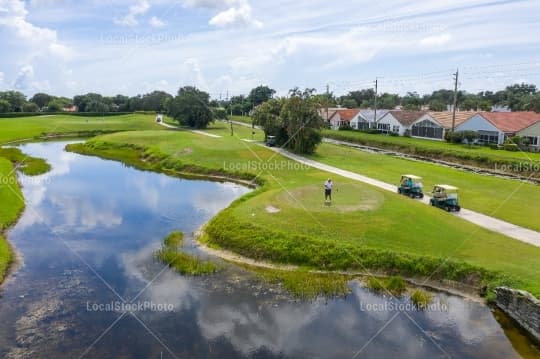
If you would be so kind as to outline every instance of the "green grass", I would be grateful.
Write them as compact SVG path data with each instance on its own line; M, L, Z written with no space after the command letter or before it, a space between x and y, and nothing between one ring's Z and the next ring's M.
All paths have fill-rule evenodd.
M250 116L246 116L232 115L234 116L230 116L231 120L244 123L251 125L252 125L252 119Z
M262 178L262 187L236 201L210 221L206 228L210 244L231 250L252 258L323 269L381 270L391 274L430 276L434 272L434 278L447 278L481 286L503 283L529 291L536 295L540 295L540 249L481 228L442 211L374 187L336 176L332 176L336 183L333 206L325 207L321 187L328 174L311 168L303 168L263 147L241 140L251 136L251 129L235 125L235 136L230 136L227 124L216 123L210 131L223 137L212 138L185 131L144 131L112 134L98 137L75 149L84 153L149 164L155 171L173 167L198 169L205 168L212 172L235 172ZM265 163L278 164L268 172L256 166L260 158ZM479 182L488 178L470 174ZM389 171L382 161L379 165L381 171ZM396 170L401 172L406 167L401 163ZM519 185L514 181L508 181L506 186ZM262 139L262 133L257 130L256 139ZM323 145L321 154L332 146ZM268 212L269 205L280 211ZM350 153L353 164L360 163ZM338 160L346 162L339 151ZM317 159L324 159L333 157L319 155ZM392 183L400 178L392 174ZM381 161L380 157L373 157L372 161Z
M204 260L196 256L181 252L181 246L183 242L183 234L180 232L173 232L167 236L164 240L161 248L154 253L154 256L159 260L175 270L179 273L192 276L209 274L217 272L219 268L217 264L208 260Z
M508 160L525 161L540 161L540 153L528 152L516 152L500 150L494 150L484 146L471 146L460 144L452 144L445 141L439 141L399 136L395 137L382 134L370 134L358 131L346 131L324 130L323 136L363 144L390 149L403 150L408 153L416 153L420 155L427 155L430 151L434 154L440 157L441 154L456 155L458 159L460 157L466 158L470 156L486 157L494 161L504 161Z
M31 176L42 174L47 172L52 168L44 159L28 156L22 153L20 149L11 147L9 148L4 148L0 147L0 156L12 162L13 165L24 174Z
M0 157L0 245L0 284L13 260L13 254L3 234L6 229L15 222L24 208L24 203L21 191L18 185L15 172L14 173L13 164L8 160Z
M535 230L540 232L540 186L509 179L481 175L433 164L405 159L386 155L369 153L348 147L329 144L322 144L318 149L316 154L309 157L315 160L390 183L398 184L401 174L410 173L423 177L424 191L430 192L433 185L443 183L454 185L460 188L460 203L462 207L483 213L522 226ZM528 215L523 215L525 210ZM419 216L415 213L414 218ZM338 189L340 184L336 183Z
M411 300L414 305L418 308L423 309L428 307L428 306L431 302L432 298L431 294L425 291L420 289L415 289L412 293L410 297Z
M31 139L44 134L63 134L70 133L91 134L96 131L105 131L107 132L114 131L162 129L162 126L155 124L154 119L155 115L135 114L128 115L108 116L103 117L95 116L86 117L82 116L60 115L24 117L16 118L0 118L0 144L12 141L24 139Z
M349 278L343 275L335 274L311 273L305 270L295 270L291 271L252 267L248 267L250 271L254 272L261 279L272 284L282 285L288 292L297 297L303 299L312 299L320 296L327 297L331 297L344 296L350 292L348 285Z
M369 277L366 281L366 287L374 291L383 293L387 292L397 297L402 296L407 289L407 285L405 281L401 277L397 276L392 276L383 278L377 277Z

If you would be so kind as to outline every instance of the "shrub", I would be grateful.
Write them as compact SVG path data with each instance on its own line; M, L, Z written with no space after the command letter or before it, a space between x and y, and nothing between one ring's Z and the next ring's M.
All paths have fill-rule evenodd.
M399 133L395 132L389 132L389 135L393 137L398 137L399 135Z
M520 149L518 145L514 143L505 143L503 147L505 151L511 151L515 152L520 151Z
M417 289L412 293L410 298L412 302L415 306L416 307L420 309L424 309L428 306L431 301L432 297L429 293L423 290L419 289Z

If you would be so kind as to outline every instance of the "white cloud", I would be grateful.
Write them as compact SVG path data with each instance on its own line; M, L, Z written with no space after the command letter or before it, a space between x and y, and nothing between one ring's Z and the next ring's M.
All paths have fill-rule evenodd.
M153 27L158 28L163 27L167 24L164 21L159 18L155 16L154 16L149 20L149 24Z
M26 65L21 68L14 82L13 86L15 89L22 90L28 89L32 87L32 85L34 77L34 70L32 66L30 65Z
M33 51L42 53L44 52L69 58L72 54L72 50L58 41L56 31L43 27L35 26L27 20L28 11L26 9L24 1L18 0L0 0L0 27L4 27L14 32L15 36L31 46Z
M258 28L262 27L262 23L252 17L252 9L250 5L247 1L240 1L233 6L219 13L210 19L209 24L218 27L226 27L246 25L250 25Z
M122 18L117 18L113 20L117 25L126 26L134 26L138 24L137 16L141 15L147 12L150 8L150 4L145 0L141 0L135 4L130 6L127 14Z
M431 46L440 46L448 44L451 41L452 37L450 34L445 33L440 35L426 37L420 40L420 45L428 47Z

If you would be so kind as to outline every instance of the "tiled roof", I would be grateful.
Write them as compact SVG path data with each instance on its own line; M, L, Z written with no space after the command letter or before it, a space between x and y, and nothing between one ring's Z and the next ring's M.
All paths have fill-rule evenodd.
M403 125L408 126L410 125L426 113L425 111L420 111L400 110L394 110L387 112L389 113L398 121Z
M510 133L514 133L526 128L539 121L540 121L540 114L530 111L522 111L518 112L482 112L478 114L499 129L501 132Z
M336 112L334 115L340 114L339 115L343 121L347 121L345 122L350 122L353 117L357 115L360 110L358 109L339 109L341 110L336 110Z
M437 112L431 111L427 114L443 127L447 129L452 129L452 121L453 113L448 111L442 112ZM455 124L456 127L471 117L478 113L473 111L456 111Z

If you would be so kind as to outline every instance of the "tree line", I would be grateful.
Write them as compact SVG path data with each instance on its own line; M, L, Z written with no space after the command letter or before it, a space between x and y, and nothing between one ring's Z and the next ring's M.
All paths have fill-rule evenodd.
M60 97L44 93L37 93L28 99L23 93L16 91L5 91L0 93L0 113L15 112L58 112L69 106L77 106L77 112L119 112L152 111L164 113L168 111L168 105L174 96L164 91L156 91L131 97L119 94L115 96L106 96L96 93L89 93L75 96L72 98ZM534 84L521 83L508 86L503 90L494 92L490 91L483 91L475 94L464 91L457 91L457 102L460 110L468 110L489 111L494 106L507 107L513 111L533 111L540 112L540 92ZM403 109L418 110L426 107L433 111L446 111L448 105L453 104L453 90L441 89L422 96L415 92L408 92L403 96L392 93L382 93L377 96L377 108L392 109L400 105ZM223 108L227 115L247 115L257 106L269 100L275 95L276 91L267 86L261 86L254 87L247 95L239 95L233 96L229 99L212 99L208 95L208 103L211 108ZM344 95L336 96L332 93L314 95L326 106L339 106L349 108L373 108L375 104L375 93L372 88L351 91Z

